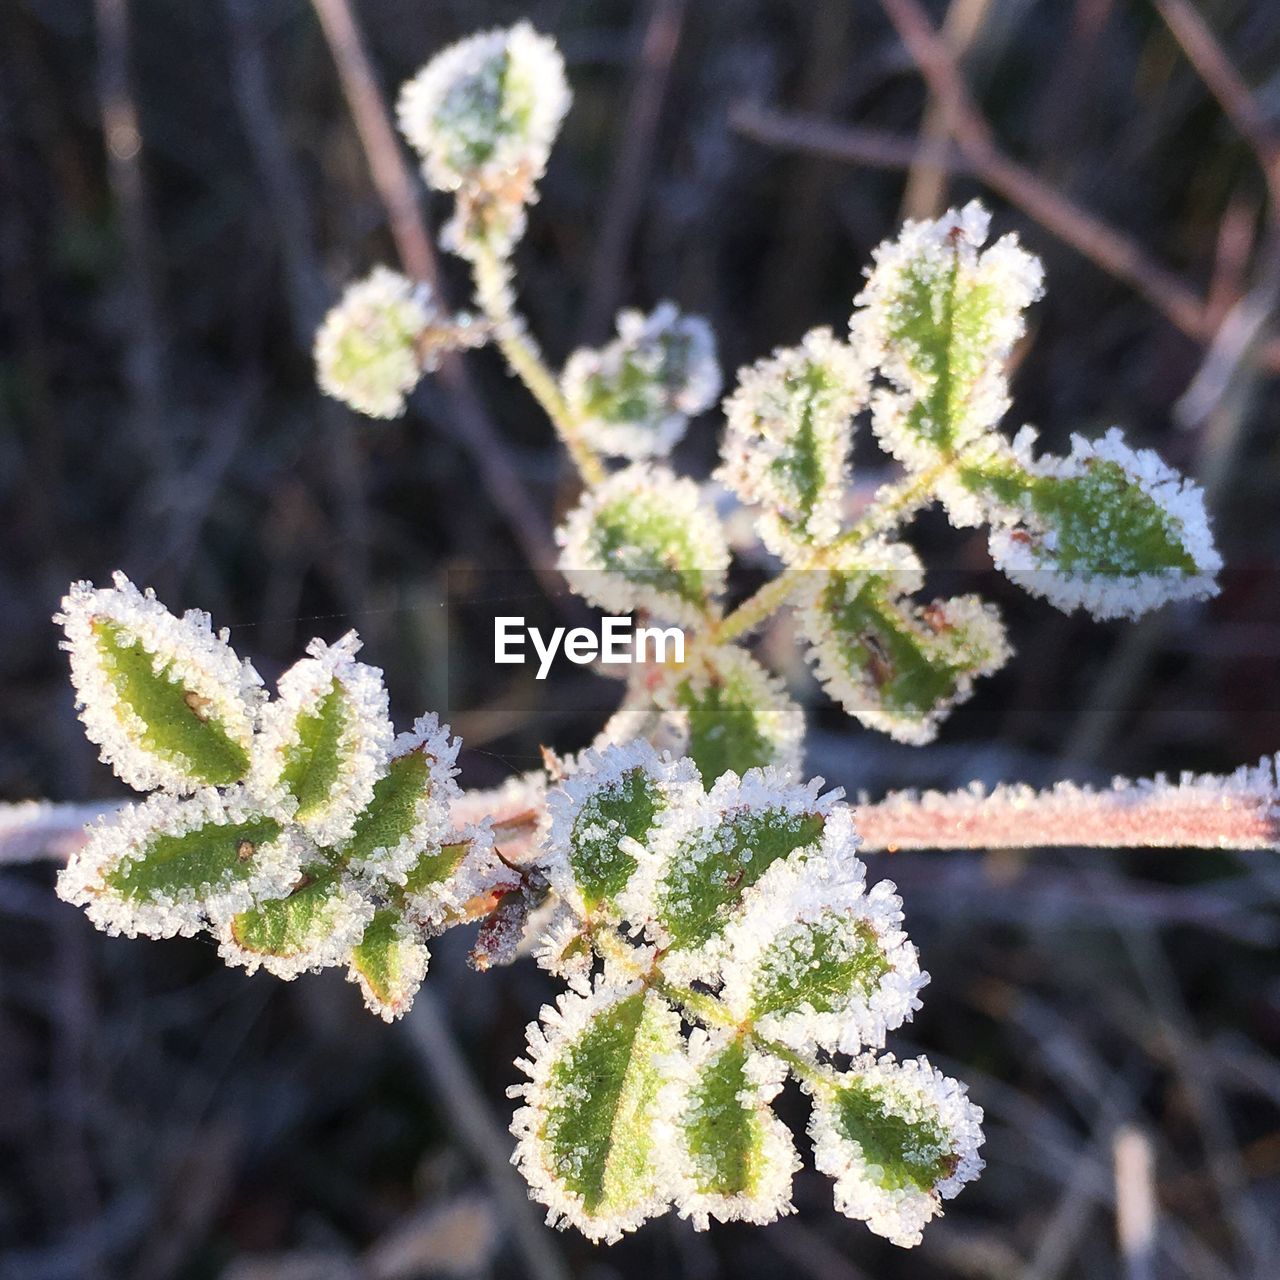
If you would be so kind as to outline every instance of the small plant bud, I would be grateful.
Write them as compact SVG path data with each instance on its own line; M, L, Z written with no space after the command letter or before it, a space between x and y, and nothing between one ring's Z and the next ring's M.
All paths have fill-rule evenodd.
M398 106L399 127L421 157L423 172L430 186L458 194L458 211L445 236L446 246L463 253L471 241L482 240L504 255L524 231L524 206L536 198L536 184L545 170L550 150L570 101L562 59L553 41L522 22L511 28L494 30L464 39L435 56L401 91Z
M721 381L713 334L707 322L699 317L682 316L671 302L663 302L648 316L633 310L622 311L617 318L618 338L599 350L583 349L572 354L562 374L562 389L567 403L588 443L603 454L636 459L667 454L684 435L689 419L709 408L720 393Z
M316 336L314 355L318 383L323 391L369 417L390 419L403 415L407 399L425 370L435 368L442 347L459 345L441 325L441 318L432 302L428 285L415 285L404 276L380 266L364 279L348 286L340 302L329 311Z

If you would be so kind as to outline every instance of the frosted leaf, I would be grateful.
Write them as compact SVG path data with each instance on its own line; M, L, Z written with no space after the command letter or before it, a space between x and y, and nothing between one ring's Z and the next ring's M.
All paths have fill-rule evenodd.
M381 671L354 660L361 643L353 631L331 646L316 638L307 647L308 656L283 673L278 683L279 696L263 710L261 728L255 740L252 776L256 790L262 794L287 796L296 806L296 819L316 843L326 848L353 838L356 819L373 798L375 785L386 769L394 738Z
M974 679L1000 669L1012 653L996 608L971 595L918 604L907 598L923 584L923 572L912 550L901 544L875 544L865 549L867 569L814 574L808 605L800 612L799 629L810 643L809 657L825 690L864 725L885 732L899 741L918 744L931 742L950 709L971 697Z
M485 242L504 256L524 232L524 206L536 198L536 184L545 170L550 150L570 101L563 61L553 41L522 22L510 28L477 34L444 49L402 87L396 111L402 132L421 157L423 172L431 187L458 193L458 210L442 236L445 246L461 252L476 242Z
M243 778L249 767L250 746L263 693L261 679L249 663L238 658L227 642L228 632L213 633L208 614L192 609L179 618L170 613L149 589L141 593L123 573L115 573L113 588L96 588L87 581L73 583L54 621L64 628L79 712L89 739L99 746L101 757L125 783L142 792L159 787L183 794L205 785L228 785Z
M454 797L451 806L452 823L456 831L479 824L492 824L496 846L512 865L522 865L532 857L537 843L537 826L545 805L547 778L542 771L515 776L495 788L467 790Z
M287 896L259 902L256 906L235 913L211 911L215 935L219 938L219 954L226 964L242 966L251 974L261 967L286 982L303 973L345 963L374 913L374 907L338 868L319 861L304 869L300 881Z
M436 932L469 916L478 898L487 903L514 885L515 877L495 854L493 832L488 822L449 832L442 844L424 848L407 871L403 886L403 899L408 917Z
M646 742L639 742L584 753L574 772L547 795L547 830L543 841L541 865L555 893L582 917L617 918L617 907L665 816L695 802L702 792L697 771L689 760L672 761L657 754Z
M607 478L602 484L587 492L555 536L562 549L558 565L575 591L603 609L623 614L642 608L672 622L692 624L703 618L721 592L730 557L723 532L713 511L702 503L698 486L691 479L679 478L664 467L636 464Z
M759 1035L805 1053L820 1049L855 1054L865 1046L882 1046L886 1032L900 1025L921 1005L917 994L928 978L919 971L917 954L903 930L902 904L890 882L882 881L866 891L864 867L855 854L858 843L848 809L840 804L829 814L821 851L812 856L775 863L745 897L741 914L724 930L728 953L722 999L737 1022L752 1025Z
M407 873L424 852L438 848L451 829L451 805L459 792L454 779L460 740L450 737L448 725L442 726L434 713L418 718L411 731L399 735L393 743L386 771L376 782L370 802L355 819L354 832L340 850L340 858L352 870L372 880L403 884Z
M660 752L677 757L688 754L688 720L683 713L660 704L657 700L670 681L672 675L664 665L648 664L633 667L623 700L592 742L592 749L601 751L610 746L628 744L637 739L643 739Z
M977 201L932 221L908 221L897 238L878 247L866 286L856 299L851 325L853 344L868 365L876 366L891 385L873 395L873 426L883 447L910 467L923 467L979 438L997 423L1009 406L1005 363L1025 328L1024 312L1042 293L1043 270L1039 260L1020 248L1014 235L1003 236L983 252L991 217Z
M560 381L565 400L585 440L600 453L633 459L666 455L684 435L689 419L711 407L722 385L713 333L704 318L680 315L674 304L664 301L648 316L630 309L618 313L618 338L600 349L579 349L567 361Z
M942 1212L941 1201L955 1197L964 1184L976 1178L984 1166L977 1153L982 1141L982 1111L968 1100L964 1085L939 1073L923 1058L896 1063L890 1054L876 1060L869 1057L856 1061L850 1071L835 1076L829 1086L813 1089L814 1105L809 1127L817 1168L835 1179L835 1207L843 1214L865 1222L871 1231L907 1248L920 1242L924 1225Z
M530 1185L532 1196L546 1206L550 1225L574 1225L592 1240L611 1243L667 1208L670 1198L666 1168L654 1137L665 1064L680 1047L680 1018L659 996L637 984L619 988L598 984L589 994L569 993L542 1010L541 1021L528 1028L528 1058L516 1061L530 1081L508 1091L524 1101L510 1126L518 1140L514 1160Z
M364 279L348 285L340 301L329 310L316 336L314 351L317 379L321 391L369 417L389 419L403 415L407 399L427 367L436 367L438 344L432 341L432 332L438 332L442 320L426 284L415 284L401 274L379 266Z
M692 759L703 778L710 783L728 771L744 775L749 769L774 765L787 772L800 773L805 716L780 679L770 674L740 647L721 646L701 656L696 666L673 670L654 692L658 702L681 725L684 744L681 751Z
M95 926L113 935L164 937L194 935L203 927L207 913L224 916L253 906L257 900L284 896L298 878L307 845L286 824L283 818L239 787L223 792L208 788L182 800L159 792L138 805L124 807L90 828L87 841L59 874L57 892L64 901L83 907Z
M781 1088L786 1074L781 1063L752 1049L747 1040L724 1029L710 1034L699 1027L690 1035L687 1054L671 1062L659 1101L659 1145L671 1167L672 1193L680 1216L691 1219L696 1229L706 1230L711 1219L766 1224L794 1211L791 1196L792 1177L801 1166L790 1131L774 1113L770 1104Z
M392 1022L408 1012L427 971L429 954L418 933L395 910L384 908L373 915L350 954L347 978L359 985L367 1008L387 1022Z
M625 918L644 927L652 942L663 950L663 971L672 981L712 980L719 972L725 956L724 930L737 912L744 895L776 861L816 851L821 844L828 816L840 792L819 796L821 778L800 786L778 769L752 769L741 777L726 772L706 796L669 811L641 855L639 870L619 904Z
M1217 593L1215 577L1222 563L1212 538L1202 490L1162 462L1154 452L1129 449L1117 428L1092 442L1073 435L1071 455L1062 458L1046 455L1033 460L1034 431L1023 429L1010 449L985 455L960 469L959 484L985 500L993 527L990 542L995 565L1031 594L1042 596L1067 613L1082 607L1098 618L1136 617L1171 600L1200 599Z
M562 901L551 899L548 904L549 911L537 932L533 955L539 967L562 979L573 989L584 993L589 990L595 957L587 928L578 912Z
M838 537L843 496L847 485L853 418L866 403L869 376L866 364L849 345L836 341L829 329L811 331L797 348L776 350L773 356L739 372L737 388L724 404L727 421L716 478L746 503L763 507L758 530L767 548L787 561L807 547L825 545Z

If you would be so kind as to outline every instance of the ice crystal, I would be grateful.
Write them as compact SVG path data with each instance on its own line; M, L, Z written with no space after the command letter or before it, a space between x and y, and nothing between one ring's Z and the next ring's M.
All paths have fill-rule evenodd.
M632 309L620 312L617 320L618 338L600 349L579 349L567 360L561 380L565 400L586 440L601 453L633 459L664 455L683 437L690 418L712 406L722 386L713 332L702 317L681 315L673 303L663 302L648 316Z
M739 372L737 388L725 403L726 423L717 478L743 501L763 508L758 531L769 550L789 561L808 547L828 544L839 534L842 499L847 482L853 417L866 403L869 370L860 355L846 343L838 342L827 328L811 331L797 348L776 350L773 356Z

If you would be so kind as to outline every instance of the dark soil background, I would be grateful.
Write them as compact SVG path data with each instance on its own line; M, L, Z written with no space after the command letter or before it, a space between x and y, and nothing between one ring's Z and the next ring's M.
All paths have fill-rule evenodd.
M609 1250L540 1230L522 1239L501 1167L522 1028L555 989L529 962L484 976L465 968L466 938L436 944L426 998L406 1025L385 1028L334 973L284 984L223 969L208 941L112 941L54 898L49 865L0 867L0 1275L6 1279L387 1280L423 1275L625 1278L1275 1277L1280 1196L1280 984L1275 967L1280 870L1269 855L1036 853L900 855L871 869L896 879L933 985L897 1051L926 1050L988 1109L987 1172L905 1253L833 1213L829 1182L808 1168L796 1181L797 1216L773 1227L693 1230L671 1216ZM853 790L1232 768L1280 748L1280 457L1270 316L1278 292L1267 187L1258 158L1147 0L964 0L926 6L963 49L962 67L1004 153L1129 238L1203 304L1196 337L1153 305L1146 266L1135 289L972 176L906 178L929 103L918 70L877 0L470 0L363 0L354 6L387 93L452 38L525 15L562 43L576 98L519 256L525 309L553 360L606 333L615 306L670 298L713 319L727 371L823 322L843 327L870 251L904 217L977 195L1046 262L1049 283L1016 374L1014 424L1036 422L1051 448L1114 423L1205 483L1227 565L1220 599L1129 626L1064 616L984 574L983 587L1002 604L1020 656L951 719L935 747L908 750L858 728L818 697L780 634L768 643L812 708L811 770ZM344 283L395 252L314 11L302 0L0 0L0 798L78 800L121 795L80 731L50 615L69 580L124 569L174 607L203 606L271 680L312 637L358 628L390 683L398 721L439 707L466 738L464 783L488 786L536 761L538 743L581 747L617 701L618 686L568 668L544 687L486 678L457 609L523 556L466 448L453 397L425 384L404 421L375 425L320 399L312 382L309 335ZM550 528L574 491L547 424L489 351L468 359L480 400ZM1280 137L1280 12L1270 0L1202 0L1200 11L1249 87L1261 151ZM1152 1270L1116 1245L1116 1136L1152 1153L1159 1213ZM926 515L914 536L928 562L966 576L989 569L983 538ZM680 450L696 475L712 465L716 426L708 417ZM888 466L869 439L859 444L858 480L874 486ZM1260 339L1233 361L1230 338L1252 316Z

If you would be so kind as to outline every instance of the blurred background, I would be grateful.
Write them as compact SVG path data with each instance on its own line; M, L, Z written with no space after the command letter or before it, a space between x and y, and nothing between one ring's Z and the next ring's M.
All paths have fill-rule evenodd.
M507 1167L508 1086L527 1022L556 988L527 962L484 976L469 971L460 935L433 944L432 973L411 1019L385 1028L335 972L288 984L223 969L210 942L108 940L52 895L52 865L0 865L0 1277L256 1280L407 1280L415 1275L626 1278L1275 1277L1280 1196L1280 977L1276 969L1280 868L1259 853L896 854L870 870L896 879L932 985L898 1052L926 1051L988 1111L987 1170L908 1253L833 1213L829 1181L808 1169L796 1178L797 1215L771 1228L719 1227L702 1236L670 1216L608 1250L544 1230ZM1280 463L1274 394L1280 361L1280 12L1271 0L524 0L351 0L384 95L451 39L524 16L561 42L576 96L518 258L525 311L553 361L608 334L616 306L671 299L712 319L729 372L821 322L843 327L871 249L901 222L977 195L1047 263L1048 289L1019 358L1010 426L1032 421L1052 449L1113 424L1205 484L1228 569L1219 599L1122 626L1063 616L991 576L983 538L925 514L912 534L927 562L972 577L1002 606L1020 656L951 718L936 746L906 749L856 727L817 696L782 630L764 644L811 710L810 770L853 791L1234 768L1280 747ZM438 707L466 738L463 783L483 787L537 764L539 743L580 748L617 703L621 686L569 666L545 685L498 682L458 618L489 572L536 558L574 490L546 422L489 351L468 358L469 386L425 384L405 420L375 425L317 396L310 335L344 283L395 251L316 11L303 0L0 0L0 799L106 800L123 794L83 737L50 616L69 580L123 569L174 607L203 606L271 681L311 637L358 628L388 680L398 723ZM1154 1195L1154 1255L1122 1245L1116 1198L1127 1221ZM711 468L717 431L710 417L693 428L679 459L695 475ZM868 492L890 472L867 438L856 471ZM463 302L463 276L445 263L447 292ZM802 1126L801 1098L785 1095L783 1113Z

